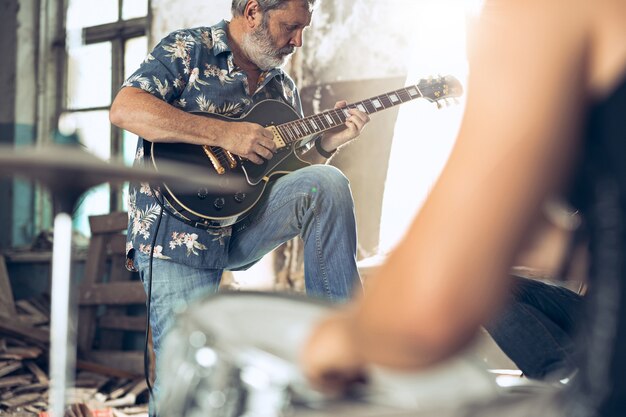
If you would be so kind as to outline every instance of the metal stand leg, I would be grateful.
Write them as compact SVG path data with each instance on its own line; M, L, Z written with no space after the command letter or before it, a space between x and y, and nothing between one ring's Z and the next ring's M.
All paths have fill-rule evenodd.
M71 306L70 294L71 276L72 240L72 220L70 215L66 213L59 213L54 219L54 233L52 263L51 319L50 333L51 337L50 356L50 383L49 408L51 417L63 417L66 404L66 393L67 387L73 384L73 375L76 359L76 330L75 310Z

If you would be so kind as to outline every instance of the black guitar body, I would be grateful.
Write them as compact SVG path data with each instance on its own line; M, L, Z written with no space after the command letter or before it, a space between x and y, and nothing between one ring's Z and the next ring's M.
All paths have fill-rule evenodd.
M160 161L172 161L189 164L205 169L207 177L214 181L217 177L219 186L215 187L199 189L194 193L177 191L164 183L163 191L168 201L181 216L195 223L200 223L206 227L216 228L229 226L246 217L261 197L270 180L309 165L297 157L295 150L302 141L278 149L274 157L258 165L234 155L236 167L230 167L222 149L217 147L210 148L219 158L226 172L220 174L206 154L202 146L182 143L152 143L151 156L154 166L158 170ZM247 122L256 123L266 127L278 125L296 120L301 118L291 107L277 100L266 100L255 105L246 115L237 119L210 113L195 113L203 116L212 117L231 122Z

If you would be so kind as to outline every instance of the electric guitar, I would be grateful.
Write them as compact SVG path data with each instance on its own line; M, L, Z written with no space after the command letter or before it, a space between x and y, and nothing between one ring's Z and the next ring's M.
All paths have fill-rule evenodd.
M151 143L151 158L156 171L162 161L171 160L204 168L207 176L221 185L217 187L199 189L195 192L178 190L163 183L162 191L168 202L180 216L193 223L212 228L218 228L232 225L246 217L262 196L269 181L280 176L310 165L299 157L299 149L321 133L344 124L349 114L346 109L355 108L370 114L419 98L424 98L441 106L440 101L459 97L462 93L462 86L452 75L431 79L423 79L417 84L351 104L344 108L325 111L315 115L302 118L289 106L277 100L266 100L258 103L240 119L209 113L196 113L232 122L244 121L259 124L271 130L277 150L274 156L258 165L231 153L220 147L179 143Z

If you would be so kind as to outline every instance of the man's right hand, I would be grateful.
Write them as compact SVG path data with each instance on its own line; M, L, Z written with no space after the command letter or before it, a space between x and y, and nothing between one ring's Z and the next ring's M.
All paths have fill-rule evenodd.
M138 88L132 87L124 87L120 91L112 104L110 118L112 124L129 131L149 141L168 143L179 142L200 145L218 146L250 161L257 164L264 163L262 158L271 159L276 148L271 131L258 124L240 121L227 122L213 118L196 115L181 110Z
M247 159L256 164L264 163L262 158L271 159L276 149L276 145L273 140L273 135L271 131L257 124L246 122L230 122L228 127L228 131L222 139L221 147L235 154Z

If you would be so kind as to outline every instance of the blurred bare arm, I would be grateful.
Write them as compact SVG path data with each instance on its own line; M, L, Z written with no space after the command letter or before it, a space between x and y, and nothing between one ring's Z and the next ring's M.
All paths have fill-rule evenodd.
M480 23L471 44L467 107L457 141L448 162L430 195L402 241L369 284L363 298L356 305L350 319L331 318L314 333L303 353L304 370L314 382L322 385L329 370L342 371L341 363L321 354L325 341L339 333L351 335L344 348L353 351L354 362L347 365L346 373L353 373L358 364L372 363L408 369L426 366L454 353L472 337L477 329L496 309L507 284L505 277L545 197L561 187L570 170L577 146L586 86L587 7L584 1L520 1L486 1Z

